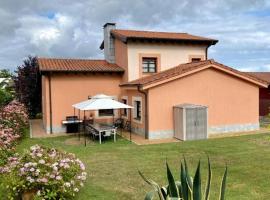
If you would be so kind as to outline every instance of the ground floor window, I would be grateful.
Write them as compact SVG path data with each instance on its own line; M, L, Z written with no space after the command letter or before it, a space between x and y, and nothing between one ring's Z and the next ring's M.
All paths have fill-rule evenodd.
M114 110L112 109L102 109L104 110L99 110L98 113L99 116L113 116L114 114Z
M135 100L134 103L135 109L134 107L135 116L134 114L134 119L138 120L139 122L141 119L141 101L139 101Z
M127 109L123 109L123 116L127 116ZM127 104L127 99L122 99L123 104Z

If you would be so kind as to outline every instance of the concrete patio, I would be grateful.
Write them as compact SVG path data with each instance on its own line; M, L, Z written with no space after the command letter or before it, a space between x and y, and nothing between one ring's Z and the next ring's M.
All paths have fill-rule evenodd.
M74 133L75 134L69 133L70 134L65 133L49 134L46 133L44 128L43 127L42 120L40 119L33 119L35 120L30 120L30 137L33 138L40 138L53 137L64 136L77 135ZM132 133L132 137L131 138L133 143L137 144L138 145L160 144L165 143L172 143L179 142L181 141L174 138L164 139L160 139L148 140L146 139L142 136ZM122 130L118 131L118 135L128 140L130 139L130 133L126 131L120 131Z

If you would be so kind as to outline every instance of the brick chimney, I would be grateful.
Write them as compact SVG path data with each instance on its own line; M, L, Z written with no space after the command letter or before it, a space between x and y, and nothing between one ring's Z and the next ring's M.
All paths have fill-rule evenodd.
M116 28L116 24L114 23L107 23L103 26L104 30L104 52L105 60L110 63L115 63L115 50L114 39L111 35L111 30L115 29Z

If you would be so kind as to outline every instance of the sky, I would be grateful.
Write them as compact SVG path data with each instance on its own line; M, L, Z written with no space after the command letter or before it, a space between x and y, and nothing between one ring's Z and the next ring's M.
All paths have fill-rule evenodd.
M29 55L43 57L103 59L103 52L98 48L103 39L103 25L107 22L115 22L118 28L127 29L179 32L186 32L191 34L214 38L220 41L209 49L209 58L243 71L270 71L270 0L171 0L51 0L0 0L0 69L7 68L11 70L22 64L24 59Z

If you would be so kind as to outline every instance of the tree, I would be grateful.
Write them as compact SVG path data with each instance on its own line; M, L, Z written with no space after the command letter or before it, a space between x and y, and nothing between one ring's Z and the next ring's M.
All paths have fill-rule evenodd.
M0 108L4 106L9 103L9 102L13 100L14 96L14 90L12 82L12 74L6 69L2 69L4 70L0 70Z
M16 94L16 96L20 102L24 103L28 110L29 114L30 117L33 118L39 113L41 112L41 76L39 72L38 66L37 57L28 56L28 58L24 60L22 65L17 68L16 74L13 79L14 79L14 83Z

